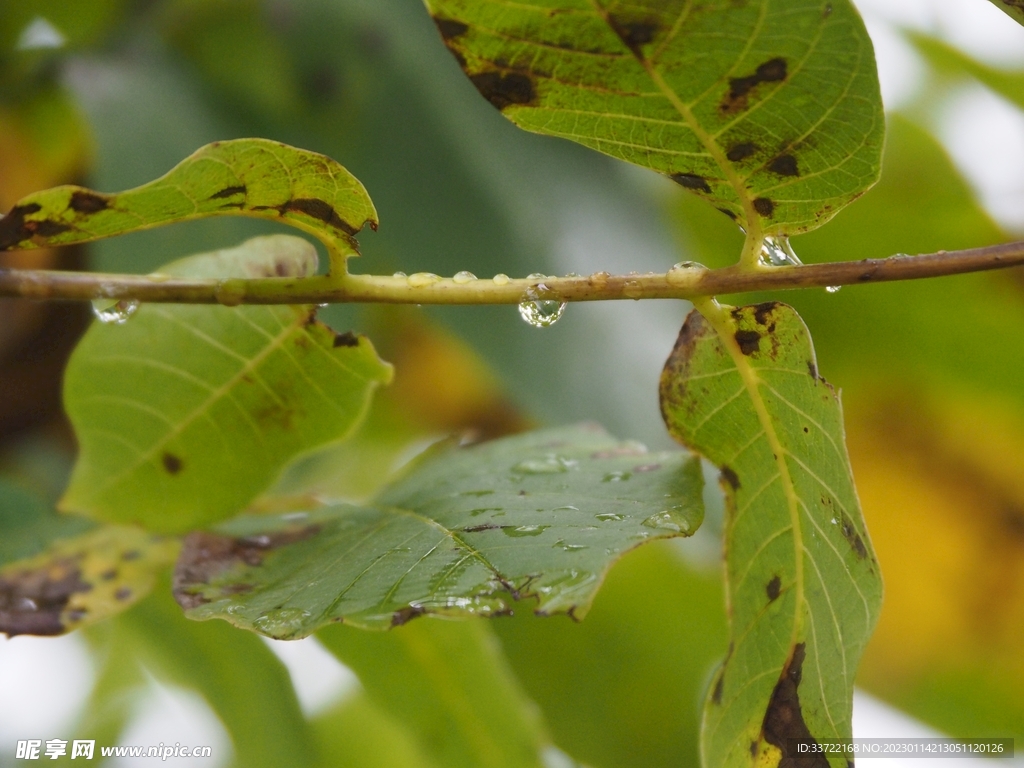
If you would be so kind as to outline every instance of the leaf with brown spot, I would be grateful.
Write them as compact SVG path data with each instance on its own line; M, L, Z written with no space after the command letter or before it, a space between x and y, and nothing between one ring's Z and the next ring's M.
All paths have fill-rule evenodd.
M648 470L619 481L636 463L637 444L622 444L591 424L574 427L534 432L459 449L447 444L433 449L367 506L335 505L303 513L240 517L187 539L175 573L175 595L191 619L219 618L276 638L302 637L335 620L373 629L388 629L427 614L496 616L508 613L514 600L535 599L537 614L566 613L580 620L586 613L608 569L623 554L645 542L693 534L703 518L700 463L686 451L646 454Z
M795 765L790 739L850 738L853 682L860 656L877 620L881 599L881 580L859 507L845 446L839 397L824 380L807 374L810 365L816 373L815 355L805 325L791 308L774 301L735 309L707 306L709 320L694 310L688 318L661 377L661 407L670 434L720 467L727 501L725 528L726 576L733 648L705 706L702 740L704 763L717 766Z
M391 371L364 336L337 333L315 319L315 308L280 306L222 307L154 304L141 307L128 323L116 326L95 324L82 339L66 369L64 403L79 442L80 453L61 507L112 522L137 522L155 530L180 533L235 515L271 484L294 457L346 437L362 422L375 388L390 381ZM299 237L276 235L252 239L238 247L190 257L163 267L160 274L193 277L251 277L283 275L299 278L316 272L317 259L314 245Z
M320 238L339 258L359 254L353 236L367 224L376 229L377 214L363 186L337 162L325 156L264 139L241 139L208 144L155 181L127 191L109 195L69 184L35 193L20 200L0 222L0 251L82 243L178 222L219 215L239 215L280 220Z
M640 0L627 5L607 0L579 3L562 0L491 0L425 0L445 43L476 88L509 119L526 130L566 138L618 158L660 172L701 195L752 231L772 235L797 233L816 228L875 183L879 173L884 121L871 42L850 0L750 0L746 2L692 4L683 0ZM744 162L763 149L759 162Z

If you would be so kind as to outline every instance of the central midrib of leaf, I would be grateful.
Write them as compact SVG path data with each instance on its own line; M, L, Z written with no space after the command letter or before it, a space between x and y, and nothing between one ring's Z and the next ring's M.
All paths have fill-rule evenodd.
M95 489L93 496L98 496L154 458L158 452L221 399L247 375L253 371L272 353L281 347L289 336L307 320L305 314L297 314L294 320L281 328L280 332L271 338L265 348L248 360L234 375L210 393L209 397L178 423L169 429L167 433L147 450L140 453L137 459L120 471L111 475Z
M715 330L722 344L729 353L746 389L773 454L786 499L793 532L795 605L793 626L789 646L791 650L799 640L802 612L805 596L802 528L800 519L799 500L786 458L787 452L780 440L761 394L761 380L759 375L743 354L735 337L735 330L727 313L712 299L705 299L693 303Z
M736 192L743 206L746 215L747 229L751 236L760 238L758 217L751 199L741 178L721 147L710 134L705 131L688 106L680 99L678 95L663 79L651 60L637 53L636 58L653 82L683 119L694 134L719 166ZM590 0L595 11L614 32L615 28L608 16L608 12L599 4L599 0ZM692 7L694 0L690 0L680 14L679 18L673 28L673 32L685 19ZM763 18L763 7L759 25Z

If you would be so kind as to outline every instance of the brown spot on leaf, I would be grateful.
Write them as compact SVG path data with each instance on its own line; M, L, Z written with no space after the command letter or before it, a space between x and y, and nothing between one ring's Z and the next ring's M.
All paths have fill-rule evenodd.
M0 631L11 637L22 634L51 636L60 634L66 631L61 614L73 594L91 590L91 585L83 582L77 563L69 558L51 562L32 569L8 572L0 577ZM76 620L69 615L68 620Z
M766 586L766 591L769 601L773 602L779 597L781 589L781 578L776 574L768 583Z
M767 327L771 322L774 313L777 308L781 306L780 302L772 301L764 302L754 306L754 316L755 320L759 325ZM774 326L768 330L774 330Z
M799 176L797 161L794 155L786 154L777 157L768 164L768 169L774 173L783 176L788 176L792 177Z
M71 225L46 219L36 222L26 222L25 227L34 235L47 238L56 236L72 229Z
M778 768L829 768L829 762L821 752L797 756L794 742L798 740L810 744L817 744L803 718L798 691L802 676L802 666L805 655L805 643L799 643L794 648L773 691L763 722L762 731L764 740L779 749L783 753Z
M221 199L233 197L237 195L246 195L247 191L247 187L244 185L239 185L227 187L212 195L211 195L210 199Z
M727 466L723 466L720 471L720 478L734 491L738 490L741 486L741 484L737 474L733 469Z
M818 371L814 362L812 361L807 361L807 365L809 373L812 378L816 380L818 379Z
M759 351L762 336L760 332L753 330L737 330L734 335L735 340L739 346L740 350L745 356L749 356Z
M490 523L462 528L461 531L465 533L472 533L490 530L497 530L502 528L505 526Z
M424 615L427 611L426 607L410 605L398 610L393 613L391 626L395 627L404 625L409 621L420 616Z
M289 201L280 206L279 210L282 215L288 212L299 212L321 221L338 229L351 236L356 234L357 230L341 218L330 204L325 201L315 198L297 198Z
M715 705L720 705L722 700L724 684L724 669L719 675L716 681L712 694L711 700Z
M718 208L717 210L726 215L733 220L737 220L737 214L729 209L723 208Z
M469 28L467 24L451 19L446 19L436 17L432 18L444 41L449 41L459 37L467 32Z
M176 600L186 611L209 601L199 591L218 575L233 568L246 566L257 567L261 565L266 554L275 549L307 539L320 531L321 527L315 524L238 538L202 531L192 532L186 536L173 574L172 591ZM232 593L231 585L224 588L226 592Z
M335 334L332 344L333 348L342 347L357 347L359 344L359 338L349 330L347 332Z
M132 590L127 587L122 587L115 591L114 598L119 601L124 601L128 599L132 596Z
M471 75L470 80L484 98L488 100L497 110L503 110L511 105L525 105L530 103L535 99L534 83L530 77L522 73L510 72L489 71Z
M756 144L749 142L741 142L732 146L727 152L727 159L732 162L739 162L753 155L757 152L758 148Z
M659 29L659 25L654 19L634 20L628 20L619 15L608 14L608 21L614 32L638 59L642 59L641 46L652 42Z
M708 193L712 192L711 188L704 177L695 174L681 173L671 174L670 178L678 184L688 189L701 192Z
M141 553L137 550L128 550L121 555L121 561L128 562L136 560L141 557Z
M109 197L87 190L79 190L72 193L69 202L69 207L73 210L79 213L88 214L96 213L109 207Z
M12 207L10 212L0 220L0 250L8 250L16 246L20 243L31 238L37 225L35 222L27 222L26 217L41 210L41 206L35 203ZM32 227L28 228L31 223Z
M181 458L169 452L165 452L162 457L162 463L164 468L169 474L174 475L178 474L183 469L183 462Z
M775 204L770 198L759 197L753 201L753 206L758 214L769 219L772 215L774 210Z
M840 513L840 517L839 524L842 535L847 541L859 559L866 559L868 554L866 546L862 538L850 518L845 513Z
M747 109L750 94L762 83L779 82L784 81L787 76L787 65L785 59L777 57L760 64L753 74L743 77L730 79L730 89L721 103L720 108L724 113L733 113Z
M105 581L109 581L113 580L117 577L118 573L117 568L110 568L100 574L100 578Z

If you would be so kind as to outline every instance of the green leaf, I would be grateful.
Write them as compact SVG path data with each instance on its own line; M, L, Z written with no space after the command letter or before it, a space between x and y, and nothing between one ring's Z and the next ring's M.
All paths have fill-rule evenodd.
M386 712L369 700L365 693L361 692L346 697L342 702L314 719L312 723L321 758L321 768L392 768L399 765L405 768L437 768L416 742L407 724L389 716Z
M357 673L369 699L405 726L421 749L437 765L452 768L541 768L541 752L548 740L537 710L522 692L486 622L421 621L387 633L367 633L351 627L335 626L324 628L317 635L326 648Z
M702 747L705 766L775 765L797 758L789 740L851 737L852 689L857 664L879 614L882 583L859 507L846 450L838 395L818 374L814 353L805 325L791 308L772 302L734 309L705 304L706 318L691 312L662 374L661 407L671 434L704 455L719 467L728 502L725 545L731 644L705 706Z
M69 184L23 197L0 222L0 251L64 245L86 242L177 222L218 215L237 215L279 220L315 235L339 258L358 253L353 236L367 224L376 229L376 212L363 186L338 163L325 156L264 139L243 139L214 143L201 148L162 177L141 187L115 194L105 194Z
M922 56L939 71L956 76L969 75L1013 103L1019 108L1024 109L1024 72L997 68L983 63L969 56L962 51L935 37L908 30L904 34ZM1017 13L1024 16L1024 7L1017 8Z
M175 593L191 619L219 618L282 640L306 635L327 623L341 621L365 628L387 628L424 614L493 615L508 612L511 596L536 598L538 614L567 613L581 619L608 569L620 555L647 540L693 534L703 518L700 461L686 452L649 453L637 443L618 443L597 427L584 426L529 433L459 450L438 450L366 507L342 505L272 517L242 516L208 532L189 535L176 570Z
M361 421L375 387L390 380L391 367L380 361L368 339L349 333L338 334L316 320L314 307L224 307L147 305L124 324L96 324L88 331L70 360L65 377L64 403L79 441L81 452L61 507L107 520L139 522L158 531L185 531L236 514L275 479L286 463L297 455L348 435ZM306 275L316 270L314 246L299 238L281 235L252 239L238 248L198 255L170 264L160 272L167 275L246 277L271 274Z
M0 480L0 528L4 535L0 539L0 568L16 561L32 557L44 551L54 540L71 537L93 528L95 523L76 516L58 514L38 497L7 481Z
M531 131L568 138L615 157L661 172L705 198L756 233L791 234L816 228L877 181L885 125L871 42L856 11L848 0L774 0L698 5L680 0L643 0L633 3L550 0L475 2L471 0L426 0L445 42L480 93L517 125Z
M235 765L247 768L304 768L315 764L314 748L309 727L301 712L289 674L282 664L258 637L215 622L200 624L184 621L168 593L165 581L150 597L115 621L115 630L133 657L125 662L140 663L158 679L198 691L207 701L230 734L235 750Z
M136 528L107 525L73 537L55 539L41 553L29 558L8 563L0 569L0 632L12 637L19 634L42 635L59 635L108 618L121 612L150 592L158 574L172 562L179 548L176 541L161 539ZM57 532L56 524L48 521L40 525Z
M1024 25L1024 8L1018 0L991 0L991 2L1020 24Z

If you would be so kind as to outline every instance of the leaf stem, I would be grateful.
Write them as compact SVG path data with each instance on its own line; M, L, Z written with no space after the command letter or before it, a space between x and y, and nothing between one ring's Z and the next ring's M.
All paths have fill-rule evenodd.
M181 279L158 275L139 275L12 269L0 269L0 296L48 300L128 299L157 303L256 304L366 303L474 305L519 303L531 295L569 302L632 299L683 299L754 291L851 285L944 276L1024 265L1024 241L985 247L912 256L900 254L886 258L750 270L739 265L718 269L676 267L666 273L611 275L605 271L586 276L461 281L415 275L411 278L357 274L295 278L227 279Z

